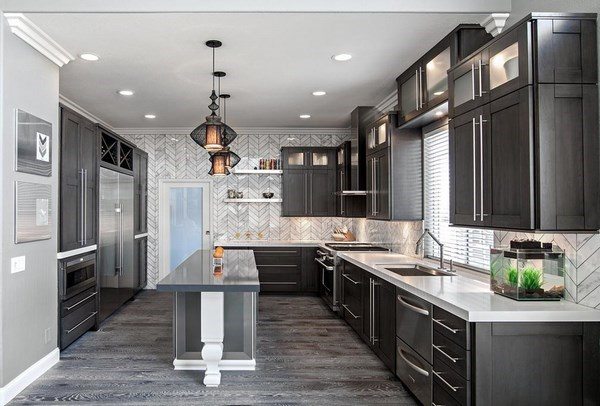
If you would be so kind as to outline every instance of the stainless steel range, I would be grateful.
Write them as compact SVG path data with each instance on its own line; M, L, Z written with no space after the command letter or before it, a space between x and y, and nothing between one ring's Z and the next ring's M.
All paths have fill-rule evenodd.
M345 242L343 243L328 243L316 250L318 256L314 259L319 265L320 283L321 281L319 292L324 301L335 311L339 311L339 307L341 280L341 270L339 266L341 260L338 256L338 252L349 251L390 251L386 248L367 243L353 243Z

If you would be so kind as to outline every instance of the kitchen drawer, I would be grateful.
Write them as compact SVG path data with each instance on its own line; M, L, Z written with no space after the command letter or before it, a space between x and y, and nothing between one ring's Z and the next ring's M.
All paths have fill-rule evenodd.
M469 329L468 322L449 312L438 307L434 307L433 314L433 324L434 330L449 338L456 343L465 349L470 350L470 345L469 334L468 327Z
M464 378L468 380L470 379L470 351L466 350L450 339L434 330L433 335L433 362L434 366L441 362L445 363Z
M278 256L276 257L285 256L301 256L301 247L251 247L255 254L255 255L266 256Z
M97 297L96 285L86 290L61 303L60 317L65 317L91 302L96 303Z
M433 384L433 400L431 404L433 406L461 406L461 403L456 400L445 390L435 381Z
M461 405L470 405L470 382L468 381L457 373L444 362L436 362L433 368L433 381L435 385L438 385L445 390Z
M96 300L91 300L78 307L69 314L61 319L61 349L65 348L84 333L95 325L96 321L97 311Z
M411 348L400 339L396 338L396 374L404 384L423 405L431 405L432 398L431 397L432 373L430 364L420 356Z
M274 267L262 266L257 266L259 277L261 292L295 292L300 290L301 275L299 266L292 266L286 267L279 265Z
M302 260L300 248L270 248L268 249L259 250L253 249L255 258L256 265L260 266L263 265L271 266L276 265L296 265L300 266Z
M431 315L433 306L428 302L397 287L396 292L396 335L416 351L422 357L428 362L432 363L432 328Z

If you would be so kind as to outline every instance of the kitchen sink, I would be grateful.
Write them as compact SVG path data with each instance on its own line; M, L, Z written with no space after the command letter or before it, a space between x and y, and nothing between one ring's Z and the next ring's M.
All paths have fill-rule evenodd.
M385 269L401 276L450 276L455 275L446 271L442 271L420 265L413 265L409 264L407 265L401 265L403 266L385 268Z

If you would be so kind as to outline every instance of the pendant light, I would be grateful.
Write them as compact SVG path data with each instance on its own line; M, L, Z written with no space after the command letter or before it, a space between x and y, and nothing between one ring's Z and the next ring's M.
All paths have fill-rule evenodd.
M213 85L211 95L210 94L211 103L208 107L211 111L210 115L206 117L206 121L194 129L190 135L191 137L196 143L210 152L215 152L219 151L233 141L234 137L228 136L228 137L225 143L222 135L224 127L220 117L216 112L219 108L219 106L216 102L218 99L215 89L215 49L223 44L217 40L208 40L205 45L212 49L213 75Z
M223 125L224 123L223 138L225 140L229 140L232 133L234 134L233 138L238 137L234 130L226 124L227 115L226 114L226 108L227 100L232 96L229 94L221 94L220 92L219 96L223 101ZM239 163L240 159L238 155L231 151L229 147L222 148L227 153L226 164L225 164L228 169L235 167Z
M229 170L226 165L229 154L225 150L221 150L210 154L209 160L211 163L211 168L208 173L209 175L217 177L221 177L226 176L230 174Z

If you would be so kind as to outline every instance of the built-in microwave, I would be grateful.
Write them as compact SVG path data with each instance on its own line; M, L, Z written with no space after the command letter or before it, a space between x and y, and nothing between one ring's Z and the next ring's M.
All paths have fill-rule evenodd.
M94 253L71 259L66 260L61 263L61 282L60 286L61 290L60 294L63 300L67 299L93 286L96 284L96 254Z

